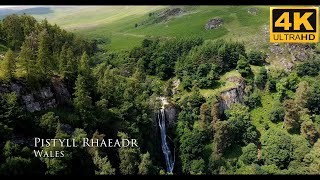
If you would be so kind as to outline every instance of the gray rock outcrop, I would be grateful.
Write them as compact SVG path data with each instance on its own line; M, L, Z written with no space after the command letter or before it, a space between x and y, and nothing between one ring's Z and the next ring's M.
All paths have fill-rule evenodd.
M71 98L71 96L68 90L62 81L58 81L57 79L53 79L52 82L51 86L47 86L39 88L40 89L30 91L26 87L22 82L14 82L8 85L4 84L0 84L0 93L7 93L14 92L17 94L18 98L23 106L25 107L27 111L32 112L34 112L52 108L56 107L60 104L68 102Z
M228 81L236 83L237 85L236 87L229 89L225 91L221 92L220 96L219 107L219 113L223 115L224 111L230 108L232 104L237 103L245 104L244 103L244 99L245 91L244 91L246 86L244 80L240 78L236 77L232 77L228 79Z
M248 11L249 14L256 15L258 14L258 9L256 8L249 8Z
M208 23L205 25L205 28L206 30L215 29L219 27L223 24L224 20L220 18L212 18L214 19L210 19Z

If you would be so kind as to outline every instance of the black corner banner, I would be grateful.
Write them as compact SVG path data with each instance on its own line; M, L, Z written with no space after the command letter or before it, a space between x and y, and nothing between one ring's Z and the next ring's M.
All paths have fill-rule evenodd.
M109 1L103 0L52 0L48 1L40 0L1 0L0 5L318 5L317 1L313 0L281 0L277 1L271 0L258 0L260 1L252 0L229 0L225 1L221 0L167 0L107 0Z

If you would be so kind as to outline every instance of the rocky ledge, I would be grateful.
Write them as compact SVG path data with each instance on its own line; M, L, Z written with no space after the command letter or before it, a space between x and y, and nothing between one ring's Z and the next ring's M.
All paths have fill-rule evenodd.
M51 80L51 85L39 88L40 89L30 91L26 87L24 83L20 82L14 82L10 84L0 84L0 93L7 93L14 92L17 94L18 98L22 104L23 104L27 111L32 112L40 111L43 110L56 107L60 104L66 103L70 101L71 97L70 93L65 85L62 80L57 77L56 77Z

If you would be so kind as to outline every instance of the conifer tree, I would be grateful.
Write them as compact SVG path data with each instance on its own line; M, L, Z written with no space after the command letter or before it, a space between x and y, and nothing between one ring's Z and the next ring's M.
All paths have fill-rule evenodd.
M89 64L89 57L86 52L84 52L81 57L79 68L79 73L87 78L89 77L91 72Z
M78 63L72 49L69 47L66 52L66 72L65 76L72 82L74 82L76 80L77 76L77 72L78 68L77 70Z
M138 169L139 167L139 171L138 174L143 175L147 175L154 174L155 170L155 167L154 167L150 158L150 156L149 152L146 153L141 156L141 164L140 162Z
M103 158L99 155L98 151L96 151L93 159L93 162L96 166L98 170L95 171L95 174L98 175L113 175L115 174L115 170L116 169L112 168L110 161L109 161L107 156L103 157Z
M240 74L244 77L245 77L249 76L252 72L248 61L247 58L241 55L239 61L237 63L237 67L236 67Z
M67 46L65 43L62 47L59 57L59 61L58 66L60 75L64 77L66 76L67 72Z
M21 47L21 50L18 58L23 68L25 69L26 73L26 79L29 84L30 85L34 85L37 83L39 75L35 72L37 72L36 63L36 57L34 52L35 52L38 46L38 42L36 34L32 33L27 37L26 38Z
M80 74L79 74L75 84L75 91L74 95L75 97L73 101L74 106L76 110L79 114L81 118L83 123L85 123L85 126L88 125L86 122L92 120L91 113L91 112L93 108L92 103L92 99L87 89L87 85L84 76L83 76Z
M50 42L48 41L49 35L47 31L45 30L43 30L39 35L39 45L37 53L37 64L36 64L39 76L43 77L45 79L49 77L51 73L52 69L52 64L51 57L52 57L50 52L49 45Z
M137 174L138 170L140 156L140 152L139 148L134 148L122 147L118 149L120 150L119 151L120 164L119 166L121 174L126 175L130 175ZM128 137L128 135L122 132L119 132L118 135L119 138L123 139L127 139Z
M15 59L13 51L10 48L6 53L4 59L4 76L6 81L9 81L13 79L14 77L16 67L15 63Z

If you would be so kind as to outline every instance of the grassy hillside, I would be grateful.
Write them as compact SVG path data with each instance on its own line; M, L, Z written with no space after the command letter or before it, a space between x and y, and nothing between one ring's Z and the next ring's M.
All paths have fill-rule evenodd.
M46 15L38 15L38 19L46 18L51 22L59 25L68 30L83 34L89 37L98 38L108 38L111 42L106 46L112 50L127 49L136 46L145 38L149 36L154 36L167 38L196 36L208 39L229 38L247 42L248 46L258 46L263 47L263 38L265 29L264 25L268 24L269 18L269 7L257 7L257 14L255 15L248 13L248 9L253 8L252 6L193 6L181 7L187 11L179 16L175 16L166 21L152 24L147 24L135 27L136 22L138 24L148 19L151 12L162 11L169 7L166 6L93 6L89 7L60 7L52 8L54 12ZM204 27L209 20L216 17L224 19L224 24L217 29L207 30Z

